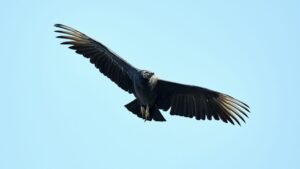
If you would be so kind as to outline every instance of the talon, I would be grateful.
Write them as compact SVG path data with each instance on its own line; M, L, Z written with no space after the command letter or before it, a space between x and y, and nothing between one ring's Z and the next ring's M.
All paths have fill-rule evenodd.
M141 107L141 113L142 117L146 122L146 117L145 119L146 115L146 111L144 107L142 105Z
M146 123L146 120L150 117L150 113L148 112L145 113L145 119L144 117L145 121Z
M144 117L146 123L146 120L150 117L149 106L147 104L144 116L145 118Z
M143 120L144 118L145 123L150 116L149 107L150 106L146 106L146 110L142 105L141 108L141 113Z

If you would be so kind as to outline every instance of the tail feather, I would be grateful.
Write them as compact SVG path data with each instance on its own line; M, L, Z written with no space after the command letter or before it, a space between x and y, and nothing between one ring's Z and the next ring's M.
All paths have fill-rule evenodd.
M167 121L165 119L159 110L159 109L153 106L153 107L150 108L150 116L154 119L152 120L159 121Z
M143 117L140 110L140 104L138 100L136 99L126 105L125 106L129 111L141 118L143 118ZM155 121L166 121L165 119L160 112L156 107L150 107L150 116L145 120L151 121L153 119Z

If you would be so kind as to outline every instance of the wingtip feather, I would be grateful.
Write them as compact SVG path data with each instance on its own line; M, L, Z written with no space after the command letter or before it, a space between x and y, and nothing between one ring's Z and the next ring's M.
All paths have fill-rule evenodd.
M55 27L57 27L61 28L65 25L61 24L54 24Z

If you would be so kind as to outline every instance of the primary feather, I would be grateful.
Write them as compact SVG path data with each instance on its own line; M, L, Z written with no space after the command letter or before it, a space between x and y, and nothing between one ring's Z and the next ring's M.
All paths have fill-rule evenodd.
M119 56L114 53L101 43L96 41L84 34L70 27L60 24L56 24L55 26L63 30L57 30L54 32L64 34L56 37L63 39L69 40L61 43L61 44L66 45L70 45L69 48L75 50L77 54L82 54L84 57L89 58L91 63L95 65L100 71L102 73L109 78L125 91L132 93L133 91L132 77L131 76L132 72L137 71L133 66L128 63Z

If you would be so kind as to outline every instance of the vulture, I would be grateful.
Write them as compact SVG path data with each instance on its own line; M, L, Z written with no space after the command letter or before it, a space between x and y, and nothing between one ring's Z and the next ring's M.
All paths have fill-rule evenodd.
M96 68L122 89L127 92L134 95L136 99L125 105L128 110L145 121L150 121L152 120L161 122L166 121L161 112L161 110L166 111L170 110L170 114L185 117L194 118L197 120L221 120L226 123L237 124L241 125L241 120L245 123L245 117L248 117L249 109L248 105L228 95L202 87L191 85L182 84L165 80L159 78L151 71L136 68L111 50L101 43L95 40L73 28L60 24L54 24L58 29L54 31L60 34L56 37L66 40L60 44L67 45L78 53L89 59L90 62L95 65Z

